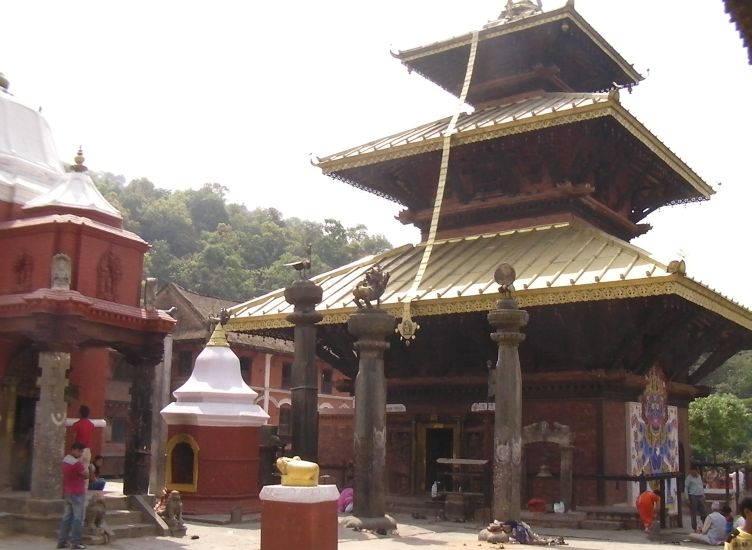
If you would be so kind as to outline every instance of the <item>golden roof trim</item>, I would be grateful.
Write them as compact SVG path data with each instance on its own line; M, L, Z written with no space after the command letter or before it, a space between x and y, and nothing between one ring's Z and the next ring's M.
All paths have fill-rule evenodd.
M708 184L664 143L624 107L617 103L612 105L613 111L612 116L625 128L636 137L652 152L689 183L706 198L715 193L714 189Z
M551 127L598 118L612 114L609 108L613 101L602 95L598 95L599 102L583 106L571 107L564 111L555 111L484 127L465 130L458 129L452 138L452 144L457 146ZM326 174L353 168L376 164L385 161L441 150L443 142L443 128L437 136L418 142L390 147L377 151L349 156L330 161L322 160L317 165ZM402 132L389 137L396 137L406 132Z
M582 32L601 47L602 51L628 75L636 82L645 79L573 8L565 4L562 8L528 17L508 23L485 28L479 31L479 40L483 41L565 19L569 16ZM467 45L469 46L472 39L472 33L467 33L425 46L421 46L398 52L395 56L404 64L432 55Z
M555 111L502 123L468 130L459 130L453 137L453 145L458 146L533 131L609 116L615 120L688 183L699 193L706 198L715 193L714 189L708 184L677 155L625 108L613 99L604 97L601 101L582 106L572 107L564 111ZM381 150L362 154L356 154L332 161L322 161L318 165L326 175L330 175L336 172L376 164L384 161L397 159L440 150L443 142L443 129L438 136L414 144L398 145Z
M620 299L626 299L674 294L723 317L747 329L752 331L752 311L707 288L693 280L678 274L673 274L652 278L591 284L575 287L555 287L543 289L522 290L515 293L520 308ZM497 293L483 295L417 300L412 303L413 315L419 317L485 311L492 309L498 297ZM227 325L229 331L246 331L292 327L283 313L260 317L231 318ZM320 324L346 324L348 317L358 309L353 307L322 311L324 317ZM402 303L381 306L385 310L400 319L402 312Z

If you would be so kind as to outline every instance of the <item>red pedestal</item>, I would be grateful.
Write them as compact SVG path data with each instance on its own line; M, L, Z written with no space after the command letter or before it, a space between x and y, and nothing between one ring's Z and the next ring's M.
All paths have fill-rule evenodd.
M182 490L183 514L228 514L236 507L240 507L243 513L258 512L260 508L258 479L259 463L260 427L229 427L176 425L168 427L168 439L177 434L191 435L199 445L198 458L197 487L195 492Z
M339 493L335 485L323 485L315 487L288 487L280 485L264 486L260 495L262 504L261 521L261 550L288 550L292 548L296 550L336 550L338 545L338 531L337 500Z

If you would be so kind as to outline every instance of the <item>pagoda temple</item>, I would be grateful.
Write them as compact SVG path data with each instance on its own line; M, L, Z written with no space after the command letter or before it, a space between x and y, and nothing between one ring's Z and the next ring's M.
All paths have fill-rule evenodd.
M375 265L392 274L379 306L399 319L386 356L387 399L386 490L391 495L424 495L438 479L456 491L463 482L455 478L443 479L440 459L492 460L494 411L489 384L497 353L487 316L498 296L493 272L504 262L516 268L515 297L530 317L520 349L523 389L523 425L565 434L574 474L573 506L632 503L635 486L613 478L683 470L691 452L688 431L688 402L709 391L698 383L731 356L752 345L752 312L693 279L683 259L661 262L629 242L650 229L643 219L661 207L710 199L713 189L620 103L620 94L635 88L643 77L574 9L574 2L544 13L537 2L509 1L498 19L471 33L395 54L405 66L458 97L470 110L318 159L318 167L328 176L403 205L399 220L420 227L423 242L368 257L312 279L324 289L318 333L318 356L352 378L356 375L357 361L346 322L356 309L351 288ZM289 338L292 330L285 318L293 309L279 290L232 308L227 329ZM558 500L563 452L555 437L539 437L525 446L526 497ZM482 492L482 480L466 480L463 490Z

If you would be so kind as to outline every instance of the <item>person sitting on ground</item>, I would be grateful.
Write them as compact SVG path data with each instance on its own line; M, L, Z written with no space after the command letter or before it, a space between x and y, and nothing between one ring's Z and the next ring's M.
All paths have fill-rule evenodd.
M103 459L103 455L96 455L90 465L90 480L88 486L88 490L103 490L106 482L101 476L101 468Z
M337 504L339 512L350 513L352 512L353 506L354 495L352 487L347 487L342 490L338 499Z
M661 498L661 491L657 489L655 490L648 489L637 497L635 504L646 533L650 533L655 530L658 517Z
M723 550L752 550L752 497L745 497L739 504L739 513L745 520L744 525L740 528L736 528L726 540Z
M714 502L712 506L712 511L706 518L702 526L698 530L698 532L691 533L688 538L693 542L710 545L721 545L727 537L727 516L731 514L731 509L727 506L720 507L719 502Z

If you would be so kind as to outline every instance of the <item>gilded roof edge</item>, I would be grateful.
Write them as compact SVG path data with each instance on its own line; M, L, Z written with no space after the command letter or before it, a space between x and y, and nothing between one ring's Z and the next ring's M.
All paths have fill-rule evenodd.
M615 100L609 99L605 101L570 109L564 112L552 112L497 125L459 132L453 136L453 146L462 145L568 124L609 116L615 119L652 152L685 180L706 199L716 192L704 180L635 117ZM332 161L322 159L317 164L325 174L332 175L336 172L434 151L441 150L444 137L440 136L412 144L387 148L373 153L359 154Z
M584 285L574 288L553 288L518 291L515 295L521 308L537 307L551 305L667 295L675 295L726 318L748 330L752 330L752 311L693 280L677 273L654 279L642 279L634 281L622 281ZM413 302L412 312L416 317L487 311L493 308L498 296L484 295L424 300ZM231 318L225 328L236 332L293 327L285 318L286 314L274 314L260 317ZM323 318L319 325L345 324L350 314L356 311L355 306L321 311ZM403 307L399 303L386 305L381 308L400 319Z
M572 7L566 5L561 8L509 23L487 28L480 31L480 40L486 40L564 19L569 15L582 32L601 47L602 51L628 75L636 82L644 80L643 76L630 64ZM428 45L397 52L394 56L404 64L427 56L470 44L472 33L468 33Z

